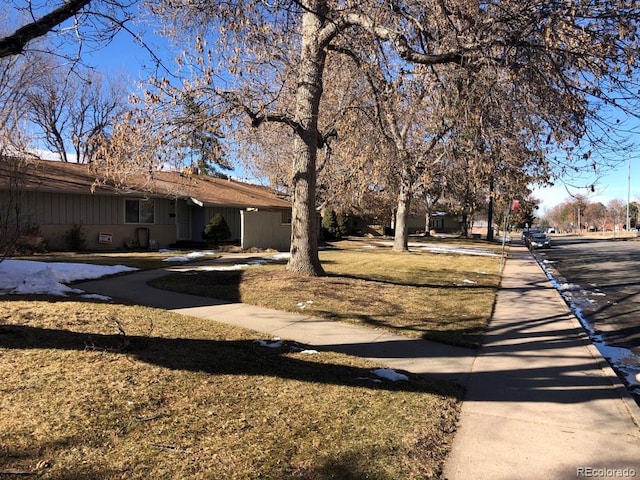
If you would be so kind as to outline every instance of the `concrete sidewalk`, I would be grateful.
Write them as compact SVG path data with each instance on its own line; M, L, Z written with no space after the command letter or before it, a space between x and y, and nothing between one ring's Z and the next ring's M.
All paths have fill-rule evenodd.
M138 304L169 310L176 313L209 319L226 324L243 327L264 334L268 338L279 337L327 350L368 358L389 367L440 378L465 385L476 354L474 350L395 335L384 330L365 327L239 303L233 303L202 297L156 289L146 285L151 279L165 275L172 271L190 270L198 266L186 265L134 273L122 276L75 284L75 288L131 301Z
M448 480L490 480L607 478L640 475L640 410L616 376L589 341L582 328L528 251L522 247L512 245L484 347L478 352L395 335L379 330L241 304L228 303L189 295L156 290L145 284L152 278L166 274L166 268L73 285L84 290L251 329L272 337L280 337L317 347L365 357L390 367L457 382L468 387L458 429L444 473Z
M502 480L640 477L640 409L595 347L590 343L584 330L528 251L522 247L511 247L511 253L505 267L494 313L484 344L473 365L461 414L460 424L445 471L445 478L452 480L485 479Z

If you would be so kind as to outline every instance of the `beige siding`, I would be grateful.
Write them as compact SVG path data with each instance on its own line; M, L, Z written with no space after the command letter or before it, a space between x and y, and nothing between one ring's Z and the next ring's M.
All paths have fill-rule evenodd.
M67 249L65 235L74 224L81 224L85 233L89 250L100 250L119 249L136 241L136 228L149 228L150 239L155 240L162 246L167 246L176 241L176 232L175 219L169 215L169 199L155 199L154 225L124 224L124 196L111 196L68 194L49 192L23 192L20 200L23 216L39 228L40 233L46 238L51 249ZM111 245L98 243L98 237L101 232L113 234ZM0 201L7 202L7 192L0 192Z
M177 229L175 216L171 216L170 199L166 198L155 199L154 225L124 223L125 213L125 199L138 197L83 194L68 194L52 192L23 192L20 200L23 216L33 224L38 226L41 234L46 238L50 248L63 250L67 248L65 235L76 224L81 224L86 237L88 250L107 250L120 249L129 245L134 245L137 238L137 228L149 228L149 240L154 240L163 248L176 241ZM232 240L241 241L243 247L273 248L286 252L290 247L291 225L283 222L283 210L243 211L233 207L193 207L198 214L192 226L193 239L200 240L203 227L215 213L222 213L232 233ZM112 240L111 244L102 244L98 242L100 233L111 233ZM4 190L0 195L0 204L8 204L8 193Z
M242 248L249 248L253 247L262 248L272 248L281 251L287 251L290 249L291 229L291 225L282 223L283 215L281 211L244 211L240 211L242 228Z

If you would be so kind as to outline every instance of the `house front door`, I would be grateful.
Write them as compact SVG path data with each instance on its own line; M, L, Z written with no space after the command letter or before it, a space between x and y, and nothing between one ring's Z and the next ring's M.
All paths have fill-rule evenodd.
M187 204L185 200L180 199L177 200L176 217L177 236L177 240L192 240L192 232L191 228L192 220L192 206Z

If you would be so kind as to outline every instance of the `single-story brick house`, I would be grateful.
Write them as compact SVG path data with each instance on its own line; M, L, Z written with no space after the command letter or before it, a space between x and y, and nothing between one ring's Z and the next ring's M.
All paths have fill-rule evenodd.
M30 159L18 175L13 167L14 160L0 159L0 205L8 205L12 198L17 199L22 218L39 227L40 234L46 238L50 248L66 249L65 235L76 225L81 225L86 235L86 248L92 250L107 250L125 247L167 246L176 244L202 241L202 230L214 214L221 213L229 226L233 239L243 247L273 248L284 251L289 250L291 233L291 204L275 191L262 186L185 171L181 172L156 171L146 175L133 175L119 182L108 181L96 182L96 174L89 165Z

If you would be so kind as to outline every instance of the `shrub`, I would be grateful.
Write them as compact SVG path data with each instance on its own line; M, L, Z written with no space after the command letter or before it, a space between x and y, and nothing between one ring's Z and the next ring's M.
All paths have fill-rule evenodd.
M44 253L48 252L48 245L46 239L40 234L38 225L21 225L15 234L17 237L9 243L3 244L0 240L0 245L4 245L0 250L0 261L4 255L28 255L36 253Z
M323 210L321 229L321 238L330 241L340 239L348 234L348 221L346 215L342 212L336 214L334 210L328 207Z
M337 240L337 220L335 212L331 208L327 207L323 211L322 215L321 230L321 238L328 241Z
M349 235L349 227L348 218L346 214L342 211L337 214L336 218L337 224L337 233L339 238L342 238Z
M204 239L209 241L216 245L223 241L231 239L231 232L225 219L220 213L216 213L205 227L202 234L203 238Z
M85 250L86 246L86 235L82 224L74 224L65 234L65 240L67 244L69 251L78 252Z

